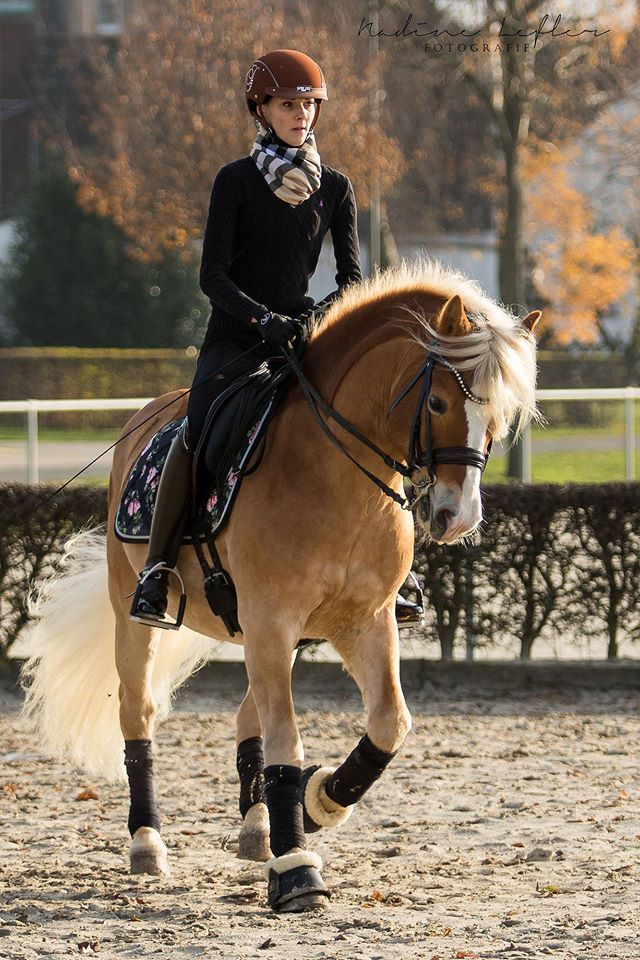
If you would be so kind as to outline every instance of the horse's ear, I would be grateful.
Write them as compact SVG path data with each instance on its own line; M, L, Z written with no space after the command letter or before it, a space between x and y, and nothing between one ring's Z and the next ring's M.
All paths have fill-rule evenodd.
M540 320L542 316L542 312L539 310L535 310L531 312L523 319L522 324L529 332L533 333L536 326Z
M460 296L456 294L449 299L444 305L439 313L437 326L440 334L447 336L463 335L471 331L472 326L467 316Z

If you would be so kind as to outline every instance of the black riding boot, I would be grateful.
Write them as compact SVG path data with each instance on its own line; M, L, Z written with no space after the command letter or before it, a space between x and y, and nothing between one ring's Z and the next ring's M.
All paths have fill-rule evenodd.
M399 625L404 625L410 623L415 623L420 624L424 622L424 608L419 604L407 599L400 594L398 594L396 602L396 619Z
M416 595L416 602L410 600L398 593L396 601L396 619L400 627L409 624L420 624L424 622L424 600L422 590L415 575L412 570L408 576Z
M130 619L154 626L172 628L176 624L164 616L167 608L168 577L176 562L189 509L192 486L192 455L186 445L182 427L172 441L160 478L152 519L147 560L141 573L130 613ZM160 564L161 568L152 573L148 572Z

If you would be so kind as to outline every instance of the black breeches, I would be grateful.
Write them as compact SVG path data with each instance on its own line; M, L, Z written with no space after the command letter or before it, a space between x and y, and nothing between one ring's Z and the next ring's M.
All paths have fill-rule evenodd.
M252 349L247 345L230 341L212 342L202 350L198 359L196 371L189 396L187 412L188 424L188 437L191 450L195 449L201 434L207 414L212 403L229 385L233 381L241 375L255 369L266 359L275 355L280 355L277 348L265 343L259 343Z

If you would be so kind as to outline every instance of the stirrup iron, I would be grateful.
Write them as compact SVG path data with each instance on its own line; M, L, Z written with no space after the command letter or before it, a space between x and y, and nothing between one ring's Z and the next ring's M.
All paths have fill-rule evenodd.
M187 597L183 579L177 567L171 567L162 560L141 574L141 575L133 595L133 600L129 620L153 627L160 627L164 629L179 630L182 624L187 601ZM133 612L138 604L143 585L152 574L165 571L170 575L172 574L178 578L181 590L175 622L163 614L161 618L143 614L138 615Z

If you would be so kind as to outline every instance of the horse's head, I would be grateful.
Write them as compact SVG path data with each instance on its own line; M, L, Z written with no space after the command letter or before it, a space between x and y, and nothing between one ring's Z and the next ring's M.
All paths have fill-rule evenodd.
M434 359L427 388L424 416L420 425L420 467L412 480L420 499L415 508L418 524L432 540L450 545L473 531L483 519L480 489L481 468L489 452L491 441L505 436L512 420L517 417L520 430L535 411L535 344L530 335L540 318L540 311L533 311L522 322L503 311L489 321L480 317L473 323L468 316L457 293L445 302L435 321L425 321L426 342L420 338Z

